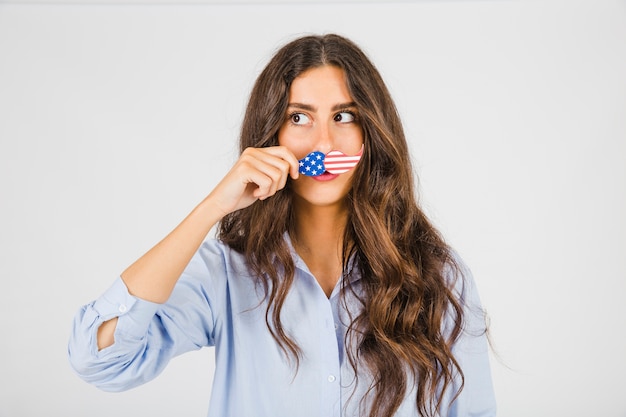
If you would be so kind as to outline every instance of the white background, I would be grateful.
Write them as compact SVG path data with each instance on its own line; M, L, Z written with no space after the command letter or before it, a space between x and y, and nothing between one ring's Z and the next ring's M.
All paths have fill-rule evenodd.
M159 240L212 188L236 158L236 141L247 95L254 79L275 49L299 33L340 32L360 44L379 67L400 108L420 180L421 204L473 270L490 317L495 353L491 359L500 416L626 416L626 189L626 1L519 1L456 1L307 3L187 4L39 4L0 3L0 417L41 416L206 416L213 366L210 348L178 357L160 377L145 386L120 394L103 393L76 378L66 361L66 345L73 315L80 306L98 296L128 264Z

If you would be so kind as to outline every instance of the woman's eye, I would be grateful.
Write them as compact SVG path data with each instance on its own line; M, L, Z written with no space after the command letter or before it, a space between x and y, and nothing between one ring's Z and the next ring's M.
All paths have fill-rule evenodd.
M334 116L334 120L335 122L344 123L349 123L355 121L355 115L351 112L340 112Z
M290 120L293 124L298 125L304 125L310 122L309 117L302 113L294 113L290 115Z

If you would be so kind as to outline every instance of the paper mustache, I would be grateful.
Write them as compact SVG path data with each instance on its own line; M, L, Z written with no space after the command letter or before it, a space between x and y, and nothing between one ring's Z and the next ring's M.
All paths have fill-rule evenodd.
M318 176L323 174L326 172L333 174L341 174L346 172L353 168L358 163L362 156L363 150L363 145L357 155L347 155L342 152L337 150L333 150L325 154L319 151L314 151L310 153L304 158L299 161L299 173L308 176Z

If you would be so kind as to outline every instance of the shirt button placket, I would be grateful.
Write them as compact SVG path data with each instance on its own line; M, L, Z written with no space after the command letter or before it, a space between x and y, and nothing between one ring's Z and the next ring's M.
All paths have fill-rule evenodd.
M321 318L320 325L320 334L323 339L322 346L324 346L323 351L323 363L320 376L325 386L322 388L323 396L326 400L323 406L324 410L323 417L340 417L342 408L341 399L340 372L341 372L337 339L336 322L332 309L332 304L329 304L328 299L324 299L324 314Z

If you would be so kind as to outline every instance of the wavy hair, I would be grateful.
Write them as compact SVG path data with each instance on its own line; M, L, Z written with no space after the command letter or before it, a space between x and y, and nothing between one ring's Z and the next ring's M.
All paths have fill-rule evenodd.
M365 142L363 157L355 169L352 187L346 198L349 212L343 247L343 276L350 274L348 261L352 259L360 272L362 291L352 289L349 278L342 280L341 294L344 302L348 291L356 296L363 308L349 322L346 338L347 358L356 372L362 365L372 378L366 394L367 412L370 417L391 416L397 411L409 391L415 388L415 407L420 414L431 417L441 407L442 393L452 386L456 375L460 376L462 390L463 374L452 352L452 346L462 332L463 308L453 289L462 275L451 250L418 206L414 189L413 172L407 143L396 107L378 71L359 47L344 37L330 34L321 36L307 36L294 40L278 50L257 79L251 94L241 129L240 149L278 145L278 132L285 119L291 82L306 70L326 65L338 67L344 71L348 89L357 108ZM301 357L301 350L282 327L280 317L282 307L293 281L295 265L283 234L293 232L292 192L288 183L285 189L270 198L225 216L219 224L218 238L244 255L267 297L266 324L276 342L289 358L295 359L296 369Z

